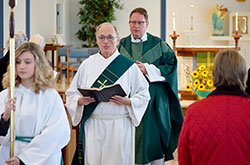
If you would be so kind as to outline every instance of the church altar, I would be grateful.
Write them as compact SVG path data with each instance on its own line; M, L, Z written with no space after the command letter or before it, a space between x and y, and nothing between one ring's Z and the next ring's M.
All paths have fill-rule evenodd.
M233 49L236 47L232 46L177 46L176 48L177 54L177 56L188 57L195 57L198 51L199 52L214 52L215 54L219 51L225 49Z
M214 55L219 51L225 49L233 49L236 47L232 46L177 46L176 49L176 53L178 61L178 89L181 90L185 90L185 86L186 82L185 78L185 74L184 70L188 67L189 67L191 72L197 67L196 63L197 61L196 56L197 58L197 53L202 52L209 52L213 55Z
M180 102L183 110L184 116L188 107L188 106L195 102L197 99L197 95L191 91L186 91L185 88L186 82L187 84L185 77L185 70L188 66L190 69L190 75L197 66L197 54L201 55L214 56L215 56L218 51L225 49L235 49L235 46L177 46L176 49L176 54L178 61L178 87L179 91L178 92L180 96ZM212 60L211 66L213 65L213 61Z

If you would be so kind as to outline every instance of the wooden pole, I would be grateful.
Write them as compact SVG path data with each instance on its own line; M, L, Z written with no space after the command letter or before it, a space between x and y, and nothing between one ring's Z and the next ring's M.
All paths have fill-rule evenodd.
M9 0L9 5L11 8L9 27L10 40L9 45L10 43L10 63L9 61L10 69L10 95L11 99L14 99L15 80L15 46L14 29L14 12L13 10L15 6L15 0ZM14 125L15 125L14 121L15 121L14 111L15 110L11 109L10 124L10 133L11 131L10 138L10 157L14 157L14 128L15 130Z

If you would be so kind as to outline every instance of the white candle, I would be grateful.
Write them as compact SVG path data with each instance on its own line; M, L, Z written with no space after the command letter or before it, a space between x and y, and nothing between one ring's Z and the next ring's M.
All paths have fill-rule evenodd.
M173 31L176 31L175 24L175 13L173 11L172 15L173 21Z
M235 18L235 31L238 31L238 13L236 11Z

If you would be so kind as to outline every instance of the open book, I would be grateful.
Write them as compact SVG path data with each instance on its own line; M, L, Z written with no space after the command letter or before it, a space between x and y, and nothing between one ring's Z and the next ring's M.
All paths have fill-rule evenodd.
M88 96L93 97L96 101L103 102L109 102L109 100L112 96L116 95L123 96L123 97L127 95L126 94L120 85L121 84L116 84L114 85L106 86L100 89L96 88L84 88L82 89L78 88L78 89L83 96Z

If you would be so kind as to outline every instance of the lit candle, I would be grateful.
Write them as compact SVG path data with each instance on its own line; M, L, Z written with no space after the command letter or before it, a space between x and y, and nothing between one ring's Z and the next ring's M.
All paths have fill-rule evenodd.
M176 31L175 24L175 13L173 11L172 15L173 19L173 31Z
M238 13L236 11L235 18L235 30L238 31Z

